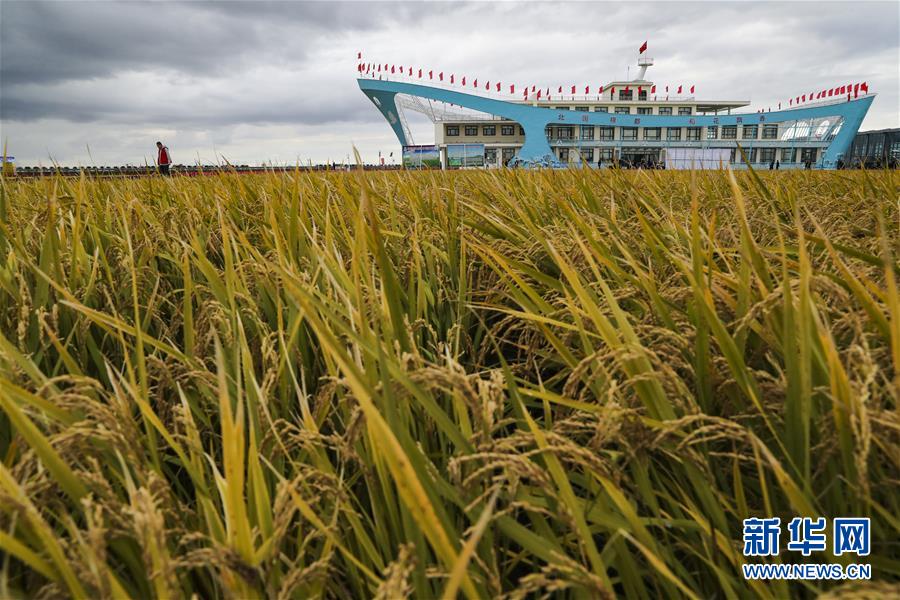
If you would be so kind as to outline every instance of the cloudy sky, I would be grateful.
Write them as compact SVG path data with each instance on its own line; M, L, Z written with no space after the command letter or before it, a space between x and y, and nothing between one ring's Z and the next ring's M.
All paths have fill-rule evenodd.
M0 129L19 165L59 162L70 165L141 164L154 161L156 139L164 140L178 163L211 162L223 157L234 163L344 161L355 144L367 161L375 161L379 151L398 153L399 145L388 125L355 85L357 51L373 62L405 64L520 85L597 85L622 76L645 39L656 62L647 77L659 83L696 84L699 98L749 99L754 110L805 92L863 80L878 94L862 129L900 127L900 2L893 2L504 3L250 2L113 2L0 0ZM433 142L433 128L422 116L410 115L416 143Z

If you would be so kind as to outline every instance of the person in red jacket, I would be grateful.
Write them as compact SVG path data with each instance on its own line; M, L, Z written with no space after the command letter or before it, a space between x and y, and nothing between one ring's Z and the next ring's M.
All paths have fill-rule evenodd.
M163 175L169 175L169 168L171 163L168 148L159 141L157 141L158 154L157 165L158 163L159 172Z

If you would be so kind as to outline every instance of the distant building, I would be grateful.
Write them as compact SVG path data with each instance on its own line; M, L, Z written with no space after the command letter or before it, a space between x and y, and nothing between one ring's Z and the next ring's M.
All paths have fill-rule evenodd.
M654 59L641 57L636 79L607 82L602 88L523 90L501 90L454 86L434 81L428 84L410 75L397 82L393 75L360 76L359 86L386 118L404 148L414 147L403 110L412 110L426 115L435 125L435 150L443 167L533 165L564 166L635 166L677 168L717 168L724 163L738 169L751 165L764 169L778 161L781 169L808 167L830 169L849 163L849 148L874 97L865 86L843 86L813 94L776 111L735 112L751 103L747 100L704 101L693 96L693 86L659 86L645 76Z
M861 132L856 135L849 152L850 162L847 166L852 167L864 166L868 168L877 168L885 166L896 168L900 165L900 128Z

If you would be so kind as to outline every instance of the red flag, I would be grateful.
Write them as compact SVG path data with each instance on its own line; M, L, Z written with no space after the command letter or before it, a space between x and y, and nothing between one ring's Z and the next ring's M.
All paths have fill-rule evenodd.
M778 105L778 110L781 110L781 102L779 102Z
M391 72L392 74L395 73L395 67L393 64L391 67Z
M640 46L639 50L639 54L641 54L647 50L648 46L647 41L646 41Z
M466 78L464 75L461 80L461 85L464 86L466 85Z
M498 82L496 84L496 91L498 91L498 93L501 89L501 84L502 83Z
M478 86L478 81L479 80L475 79L473 85L473 87L477 88Z
M690 93L693 94L694 94L695 90L695 86L693 84L690 88Z
M615 88L616 87L612 86L610 92L611 90L611 94L615 94Z
M585 95L588 95L589 93L589 86L586 86L585 89Z
M651 93L654 94L656 93L656 85L652 85L651 88Z
M573 94L573 96L576 92L576 87L577 86L573 85L571 87L571 94Z
M800 98L802 98L802 102L806 102L806 96L805 94Z
M827 91L827 97L832 97L834 92L833 88L828 90Z
M866 94L868 93L868 89L867 82L863 82L860 86L860 91Z
M558 91L558 93L562 94L562 86L559 86Z
M789 105L793 106L792 105L793 103L793 99L789 99Z
M534 93L536 88L536 86L534 85L532 85L531 90L532 93Z
M420 78L421 79L423 74L422 69L419 69L418 72L418 78Z
M451 73L450 79L450 83L453 84L454 82L454 77L456 77L452 74ZM442 78L441 79L442 81Z
M361 52L358 52L358 59L361 59Z
M381 64L378 64L377 68L377 72L381 73Z
M601 84L601 86L599 86L599 91L598 93L602 95L604 90L604 88Z
M854 98L858 97L859 88L859 84L857 83L858 84L854 84L853 90Z
M624 89L624 92L628 92L630 88L629 89L629 85L626 85Z
M443 81L443 72L440 72L439 75L439 80L442 81Z
M679 85L677 90L677 94L682 94L682 85Z
M510 94L514 94L515 92L515 88L514 84L511 84L510 87Z
M667 84L665 87L665 92L668 93L669 91L669 87Z
M541 94L541 90L538 90L537 93L537 99L540 100Z

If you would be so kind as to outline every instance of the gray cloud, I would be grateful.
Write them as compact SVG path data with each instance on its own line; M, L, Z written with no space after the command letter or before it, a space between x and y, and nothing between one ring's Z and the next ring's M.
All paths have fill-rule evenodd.
M437 68L505 82L551 86L585 83L596 85L624 75L638 44L647 39L658 64L649 72L657 82L696 84L702 97L752 100L754 110L804 92L863 79L879 94L863 128L897 126L900 5L894 2L764 3L568 3L184 2L182 3L0 1L0 123L20 161L35 162L53 157L63 162L141 162L158 135L182 156L210 156L212 147L245 162L343 156L354 141L371 161L379 150L398 150L395 137L355 84L356 51L363 50L371 60ZM410 121L417 141L427 142L433 133L430 124L413 114Z

